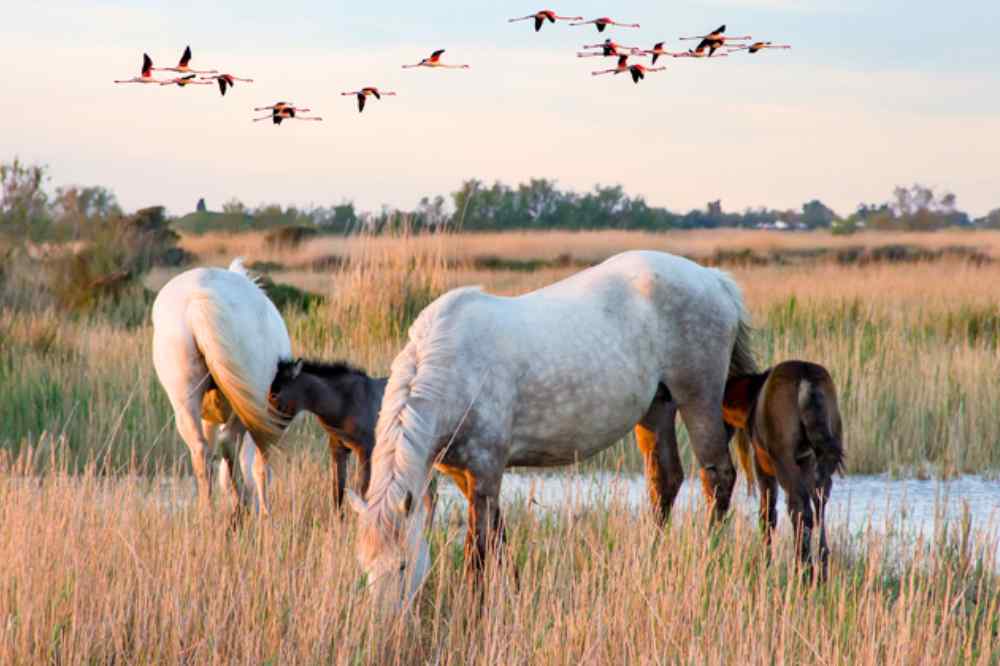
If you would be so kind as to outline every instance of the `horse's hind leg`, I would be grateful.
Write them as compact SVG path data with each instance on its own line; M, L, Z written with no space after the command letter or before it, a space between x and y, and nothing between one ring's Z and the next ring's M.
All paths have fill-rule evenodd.
M807 460L799 464L790 460L781 460L778 465L778 479L787 496L787 509L795 530L795 538L801 561L805 564L811 564L811 541L814 522L814 516L812 508L812 493L808 481L810 472Z
M237 478L238 463L241 444L246 430L237 417L232 416L224 428L225 434L221 442L221 454L219 482L220 488L229 497L232 508L234 523L240 519L244 503L244 495L241 491Z
M713 521L718 521L724 518L729 509L732 493L736 480L736 471L729 452L729 438L722 416L722 388L718 389L689 401L679 402L679 408L690 437L692 448L698 461L702 468L700 474L705 495L713 507Z
M202 508L207 510L210 506L211 494L211 482L209 473L211 449L203 431L200 415L201 411L201 392L196 391L193 395L189 396L186 401L175 413L176 425L179 433L189 449L193 471L197 482L199 502Z
M822 570L822 574L825 578L827 570L829 557L829 548L826 535L825 509L829 499L832 487L832 477L821 470L813 495L813 500L815 511L815 516L819 529L819 554Z
M761 530L764 536L768 560L770 561L772 537L777 525L777 483L773 469L767 467L758 460L758 456L754 456L756 476L759 494L759 520Z
M675 426L677 407L671 402L656 401L644 418L635 428L635 435L638 446L644 457L647 488L654 513L661 523L665 523L669 518L673 504L684 480L684 472L679 455Z

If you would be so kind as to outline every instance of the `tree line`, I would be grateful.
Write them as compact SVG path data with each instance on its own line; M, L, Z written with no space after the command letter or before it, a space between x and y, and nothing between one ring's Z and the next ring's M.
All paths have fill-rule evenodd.
M217 218L228 223L222 228L231 230L302 226L330 233L379 232L406 224L411 229L442 229L472 231L621 229L650 231L727 227L732 228L831 229L836 233L848 233L860 229L919 231L953 227L1000 229L1000 208L977 220L959 209L954 193L940 193L920 184L895 189L890 200L875 204L861 204L850 214L843 217L819 200L810 200L797 209L748 208L741 212L724 212L721 200L709 201L704 207L683 213L648 204L642 196L630 196L621 185L596 187L583 193L562 189L551 179L532 179L516 186L469 180L447 196L424 197L412 211L385 207L378 211L359 211L352 202L306 208L268 204L250 208L235 198L225 203L219 213L211 213L200 199L195 213L179 218L178 225L194 215L210 224ZM77 240L94 234L95 222L117 219L124 215L113 192L101 186L66 186L50 189L46 167L26 164L16 159L0 164L0 233L37 239Z

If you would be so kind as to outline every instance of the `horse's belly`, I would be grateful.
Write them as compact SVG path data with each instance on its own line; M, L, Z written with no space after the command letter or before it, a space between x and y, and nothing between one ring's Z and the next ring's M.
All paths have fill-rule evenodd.
M614 444L630 431L647 410L653 398L634 394L625 400L612 400L580 406L574 409L556 402L543 407L527 408L516 415L513 428L509 464L519 466L552 466L570 464L590 457Z

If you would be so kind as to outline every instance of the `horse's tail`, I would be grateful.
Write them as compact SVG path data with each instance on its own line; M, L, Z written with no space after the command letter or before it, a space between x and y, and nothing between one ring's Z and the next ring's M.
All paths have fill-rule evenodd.
M757 364L752 349L752 330L749 313L746 309L740 289L733 279L725 272L714 269L724 290L732 303L737 308L738 316L737 331L730 360L728 378L757 374Z
M829 395L832 388L832 380L825 381L804 376L800 381L798 395L800 417L808 440L816 456L818 466L825 475L830 476L837 471L843 473L845 455L839 426L835 428L835 420L839 420L839 412L835 394Z
M225 397L234 411L248 430L259 448L266 452L268 447L278 442L287 422L271 409L267 400L266 387L262 387L254 380L251 368L255 366L254 350L239 342L246 331L239 330L239 318L232 313L226 303L209 292L201 292L192 296L187 306L186 312L195 340L215 384Z
M734 442L734 448L740 466L743 470L746 476L747 482L747 492L751 497L755 495L755 481L756 477L753 461L753 457L752 445L748 431L744 428L740 428L736 430Z

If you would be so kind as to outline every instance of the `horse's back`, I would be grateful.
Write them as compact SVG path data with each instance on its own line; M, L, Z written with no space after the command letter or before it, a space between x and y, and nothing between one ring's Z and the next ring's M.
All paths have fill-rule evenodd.
M764 412L758 415L773 440L778 440L782 434L788 435L822 455L833 455L839 462L843 455L842 446L842 426L835 385L830 374L823 366L810 362L794 360L778 364L771 371L763 389L763 394L757 408Z

